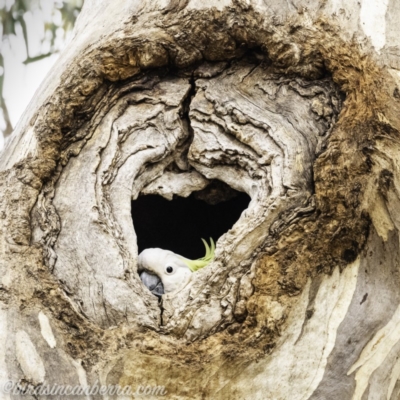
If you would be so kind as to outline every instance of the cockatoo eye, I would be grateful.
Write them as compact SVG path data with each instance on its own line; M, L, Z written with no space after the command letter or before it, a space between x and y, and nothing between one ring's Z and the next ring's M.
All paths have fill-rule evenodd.
M165 269L166 273L168 274L172 274L174 272L174 268L171 266L167 266Z

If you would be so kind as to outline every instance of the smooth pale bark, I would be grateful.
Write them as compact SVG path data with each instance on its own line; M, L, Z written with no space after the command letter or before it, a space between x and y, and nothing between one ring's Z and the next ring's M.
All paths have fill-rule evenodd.
M104 384L165 386L168 398L273 399L397 399L400 395L400 342L399 163L398 68L400 53L397 46L399 7L393 2L316 2L167 1L87 0L77 23L74 39L31 103L0 158L0 229L1 275L0 298L0 381L71 385ZM141 194L159 194L169 199L205 189L215 178L250 196L252 201L231 230L218 240L215 261L192 276L191 282L180 292L163 296L161 303L142 285L137 273L137 246L130 202ZM19 397L2 393L3 398Z

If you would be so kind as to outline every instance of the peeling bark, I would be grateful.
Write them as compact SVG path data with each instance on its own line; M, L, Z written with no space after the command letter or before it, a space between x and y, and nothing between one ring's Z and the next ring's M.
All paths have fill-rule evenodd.
M216 2L108 2L88 0L78 21L74 39L28 109L1 156L0 250L2 276L0 290L0 384L8 379L33 384L94 384L145 385L151 382L166 387L168 398L275 399L397 399L400 390L399 343L399 181L398 160L400 120L398 116L399 89L393 38L396 29L387 13L398 10L395 5L384 5L372 16L366 2L338 6L338 2L303 4ZM131 216L131 201L142 195L157 194L173 201L174 196L188 196L211 187L221 201L229 196L215 180L250 196L252 201L232 228L218 239L214 262L196 273L182 292L164 295L160 302L142 284L137 273L137 240ZM386 32L372 28L377 19L386 21Z

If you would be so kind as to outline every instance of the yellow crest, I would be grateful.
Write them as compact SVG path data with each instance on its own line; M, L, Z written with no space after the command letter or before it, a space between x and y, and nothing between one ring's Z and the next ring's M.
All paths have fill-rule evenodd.
M194 272L206 266L213 260L214 256L215 248L215 244L212 238L210 238L210 247L208 244L204 239L200 239L203 241L205 248L206 252L205 256L199 259L196 260L182 259L192 272Z

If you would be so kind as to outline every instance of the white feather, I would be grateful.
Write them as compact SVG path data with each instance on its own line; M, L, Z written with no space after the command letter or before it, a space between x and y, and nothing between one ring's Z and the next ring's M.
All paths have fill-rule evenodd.
M146 270L158 276L161 280L163 284L165 293L170 293L182 290L189 282L192 277L192 273L188 266L183 261L185 258L168 250L164 250L159 248L150 248L142 251L138 258L138 271ZM172 269L172 273L168 272Z

